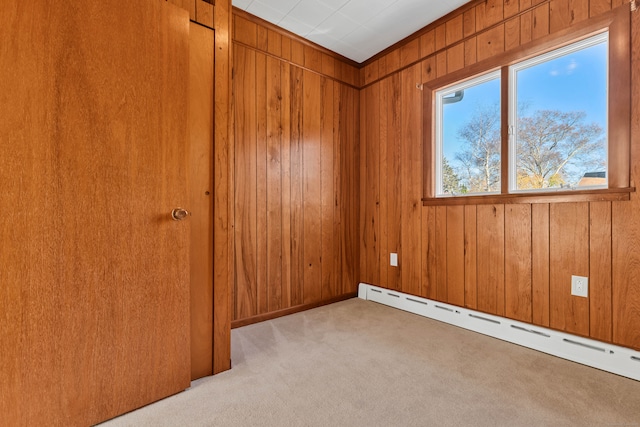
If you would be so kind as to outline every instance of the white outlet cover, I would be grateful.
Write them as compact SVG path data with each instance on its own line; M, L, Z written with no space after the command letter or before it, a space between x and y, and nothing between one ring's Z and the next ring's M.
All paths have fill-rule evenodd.
M390 253L390 265L396 267L398 266L398 254L396 253Z
M588 298L588 277L578 276L572 275L571 284L571 295L578 296Z

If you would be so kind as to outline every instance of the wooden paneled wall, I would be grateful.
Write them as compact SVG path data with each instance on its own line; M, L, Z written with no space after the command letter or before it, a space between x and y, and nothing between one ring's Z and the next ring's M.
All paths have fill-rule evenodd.
M234 49L233 94L235 165L235 265L234 320L238 322L264 319L291 309L326 302L355 293L358 281L359 253L358 237L359 139L359 90L352 85L358 80L358 69L321 51L234 12Z
M422 31L414 38L369 62L362 68L360 166L360 281L633 348L640 349L640 197L634 192L630 201L612 202L422 207L422 94L417 85L601 14L622 5L623 0L487 0L472 3ZM640 13L633 13L633 34L632 183L640 182L640 120L640 74ZM585 299L570 296L570 275L589 276L590 297ZM399 267L389 267L390 252L399 253Z
M234 46L244 46L263 53L282 62L310 71L327 78L342 82L355 88L360 88L360 72L358 64L329 51L249 14L239 9L233 9L234 18L233 25L234 31L233 36Z

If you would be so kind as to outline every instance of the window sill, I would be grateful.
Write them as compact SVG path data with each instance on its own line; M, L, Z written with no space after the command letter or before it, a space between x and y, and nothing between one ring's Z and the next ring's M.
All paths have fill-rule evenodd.
M433 198L422 198L423 206L444 206L467 205L498 204L521 204L550 203L575 202L625 201L630 200L630 193L635 192L635 187L630 187L626 188L616 188L593 190L567 191L561 191L509 194L478 196L460 196Z

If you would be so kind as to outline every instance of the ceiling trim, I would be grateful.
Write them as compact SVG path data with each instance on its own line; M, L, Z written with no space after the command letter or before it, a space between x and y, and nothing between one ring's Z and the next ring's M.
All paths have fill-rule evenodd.
M332 76L285 58L281 56L273 54L269 52L255 47L240 41L234 39L232 44L257 52L286 64L320 76L333 81L337 82L341 84L352 88L358 90L362 89L362 86L359 84L354 84L349 82L344 79ZM359 71L357 67L355 69Z
M443 24L449 20L460 15L482 3L488 2L486 0L474 0L463 5L417 31L392 45L359 64L361 69L383 57L394 50L398 49Z
M362 82L361 89L364 89L375 84L380 81L394 74L405 70L414 66L429 57L434 57L441 53L445 52L452 47L465 43L465 42L504 24L504 22L500 21L484 28L451 44L435 50L427 56L418 58L418 59L412 62L383 75L379 75L376 79L366 83ZM540 3L528 6L528 7L509 17L509 19L520 17L525 14L532 11L541 5L550 3L553 0L540 0ZM499 55L501 56L510 57L508 52L506 51ZM527 44L523 45L520 45L519 49L522 50L522 48L527 46ZM477 62L470 66L474 67L481 62ZM420 30L420 36L423 35L422 30ZM481 0L477 3L481 3L486 0ZM408 41L414 41L413 37ZM363 67L369 65L364 63ZM450 17L454 17L458 15L453 15ZM527 42L532 44L533 41Z
M285 29L252 14L244 10L233 6L233 14L241 17L247 20L267 28L296 41L313 48L334 58L349 65L358 69L362 69L363 65L355 61L317 44L307 39Z

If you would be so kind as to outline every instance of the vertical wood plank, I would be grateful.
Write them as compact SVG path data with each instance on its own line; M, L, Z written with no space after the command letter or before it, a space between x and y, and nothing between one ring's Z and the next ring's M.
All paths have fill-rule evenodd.
M401 100L397 89L398 74L380 81L381 99L385 103L379 106L380 124L379 130L380 136L380 221L381 226L380 235L380 285L399 290L400 282L400 267L391 267L388 259L390 252L397 253L400 245L399 232L400 217L398 201L395 197L399 178L398 165L399 167L398 157L399 151L396 136L399 131L397 103Z
M397 49L390 52L383 58L385 66L384 71L381 65L380 72L380 78L396 71L400 68L400 50Z
M550 32L554 32L560 29L569 27L572 22L572 11L570 11L572 0L550 0L549 9L549 22Z
M380 252L379 244L380 228L379 220L380 216L380 177L379 173L380 163L379 125L380 83L377 83L364 90L364 104L366 113L362 119L366 130L366 139L362 140L362 149L365 153L365 163L361 165L363 172L363 177L361 182L363 186L364 204L362 211L363 217L362 249L365 263L363 276L368 283L376 284L380 283L380 272L379 268Z
M341 224L342 280L342 289L344 293L356 291L360 276L359 268L360 252L359 226L360 222L359 208L360 182L360 165L359 146L361 141L359 135L360 130L359 109L360 91L341 85L340 131L341 163Z
M475 7L476 15L476 28L478 31L488 27L499 22L503 19L504 11L503 0L486 0Z
M422 83L427 82L436 78L436 68L435 57L432 56L422 61Z
M530 11L525 13L520 16L520 43L525 44L531 41L532 39L533 12Z
M364 77L364 84L367 85L373 82L379 78L379 61L375 61L363 67Z
M532 24L531 26L532 30L531 37L533 41L544 36L548 35L550 31L549 22L549 3L545 3L535 8L532 12Z
M333 150L334 126L333 117L334 119L333 102L334 84L332 80L322 77L321 82L320 119L321 144L320 149L320 173L319 177L321 188L321 299L328 299L337 295L336 286L338 279L335 272L334 256L335 252L334 241L335 236L334 223L334 181L335 177L334 170L334 154Z
M303 192L303 116L305 112L304 108L303 93L304 88L303 69L296 67L291 67L291 138L290 142L291 194L291 302L293 306L303 304L304 261L303 250L304 231Z
M358 156L360 160L359 179L360 184L358 189L359 199L359 231L358 235L360 256L359 261L359 269L360 275L358 280L363 282L372 284L369 278L367 267L367 253L366 236L369 231L367 227L367 213L366 175L368 162L366 146L368 134L369 134L366 124L366 118L369 113L369 107L367 101L368 95L371 89L367 87L362 89L359 94L360 104L360 142Z
M281 143L282 153L281 158L282 184L282 308L288 308L292 306L291 293L291 280L292 258L291 252L292 232L292 223L291 219L292 205L291 146L291 66L285 62L281 62L281 91L282 101L281 105L282 127L282 139Z
M400 66L405 67L419 60L420 50L420 39L416 38L407 43L400 48Z
M306 65L305 64L305 52L304 45L300 42L296 40L291 40L291 60L294 64L302 66Z
M504 10L504 18L506 19L517 14L520 10L519 0L504 0L504 6L503 4Z
M282 37L281 41L282 59L286 61L290 61L291 59L291 39L287 37Z
M531 205L523 204L513 204L505 206L505 315L510 318L527 322L532 322L532 268L531 255L532 251L531 218Z
M282 57L282 40L283 38L281 34L271 29L268 29L267 36L267 52L278 57Z
M316 302L321 300L321 243L322 239L321 200L321 136L320 131L321 77L315 73L304 71L303 76L304 81L303 90L303 106L304 114L302 119L303 127L303 222L304 226L303 249L304 268L303 279L303 300L304 304Z
M449 206L447 209L446 231L447 237L446 241L447 273L447 302L454 305L465 306L465 248L464 215L464 206Z
M600 15L611 10L611 0L589 0L589 17L595 17Z
M398 268L390 266L386 258L390 252L397 252L397 243L392 229L396 222L395 218L390 220L393 209L396 205L392 196L390 204L389 198L393 188L388 181L394 174L389 170L393 168L393 161L395 154L394 146L392 146L389 154L389 127L388 122L392 117L385 106L389 103L394 104L395 98L389 94L390 83L391 79L384 79L380 82L381 98L385 104L378 106L379 110L380 120L378 129L380 140L380 213L380 261L379 265L380 273L380 286L397 289L398 281ZM393 276L394 280L391 283L389 276ZM394 243L389 243L391 239ZM389 248L393 245L393 249Z
M434 29L435 45L435 50L438 51L443 49L446 48L447 44L446 35L446 26L445 24L441 24Z
M321 54L321 73L325 76L335 78L336 76L336 65L337 60L323 52Z
M422 216L422 240L422 279L421 296L431 299L437 299L437 252L436 247L437 243L436 236L436 207L429 206L424 208Z
M268 108L267 101L267 55L257 52L256 57L256 119L257 123L256 152L256 223L257 230L256 237L256 269L257 277L256 281L257 295L257 314L263 314L268 312L268 295L267 262L268 258L267 243L267 236L265 232L267 226L267 112ZM258 43L261 39L261 31L262 27L258 27ZM266 29L263 34L266 48Z
M435 45L435 34L434 30L428 31L420 37L420 54L421 58L425 58L432 54L436 50Z
M611 202L591 202L590 207L589 242L589 270L590 336L595 339L611 342L612 338L612 291L611 282L612 272L611 268L612 262L612 242L611 217L612 211Z
M532 322L541 326L550 327L550 299L549 276L550 249L549 220L549 204L534 204L532 207L532 222L531 226L532 242L532 274L533 302Z
M463 13L463 37L468 37L476 33L476 17L475 8L471 8Z
M503 24L481 33L477 37L477 57L478 61L494 56L505 51L505 29Z
M460 14L445 22L445 35L446 45L449 46L459 41L463 38L463 16L464 15Z
M464 68L465 64L465 43L460 43L446 50L447 56L447 68L448 72L452 72Z
M266 158L266 242L267 251L265 259L267 274L267 311L270 312L282 309L282 283L283 273L282 269L283 247L283 221L282 152L282 86L281 65L279 60L269 57L266 63L267 67L266 86L267 93Z
M505 22L505 50L507 51L516 48L520 46L520 30L521 26L519 17L515 17Z
M466 308L477 309L477 223L476 206L472 205L467 205L464 210L464 256L465 260L464 267L465 278L464 282L465 291L465 295L464 299Z
M343 278L342 252L341 229L341 223L343 220L341 214L342 210L341 203L343 199L342 193L343 189L342 181L343 177L341 166L342 160L342 155L341 144L347 145L348 141L346 138L342 139L341 120L341 110L343 103L346 104L346 99L343 99L341 87L340 83L336 82L332 85L333 89L332 98L333 106L332 110L333 114L332 121L332 141L331 141L333 156L332 162L333 192L330 209L333 211L332 236L332 247L329 254L332 259L332 272L333 276L332 291L333 296L341 295L344 293L342 284Z
M421 65L417 64L401 72L401 102L398 109L401 116L401 136L397 144L403 146L403 152L401 156L401 173L402 185L394 190L400 195L402 214L401 229L401 257L402 261L401 276L403 291L413 295L419 295L421 287L421 259L420 251L421 247L419 230L421 222L422 166L422 91L415 86L420 83L421 73Z
M435 299L445 302L448 298L447 279L447 207L441 206L437 206L435 209L435 266L436 273L435 278Z
M552 33L570 26L587 19L589 14L589 1L565 0L551 0L549 4L550 11L549 22L549 28Z
M571 295L571 275L589 277L589 203L555 203L550 206L550 269L550 326L556 329L585 336L589 335L589 303L588 299Z
M465 66L474 65L477 61L477 37L473 37L465 41L464 46L464 51L465 49L464 56L465 54L464 62Z
M504 251L504 205L478 205L477 210L477 221L479 225L477 231L477 297L478 301L477 306L478 310L502 316L505 314L504 273L505 256Z
M236 273L235 302L235 318L249 317L257 314L256 261L256 162L256 137L257 133L256 112L256 76L255 72L256 64L255 51L238 46L235 52L235 61L238 66L234 77L235 93L240 95L234 98L236 104L234 121L235 127L236 162L235 175L235 269ZM240 85L247 90L239 91Z
M268 49L268 29L261 25L257 25L257 45L256 48L265 53Z
M254 23L242 17L234 16L234 40L235 40L252 47L257 47L257 25Z
M445 52L441 52L436 55L436 71L437 77L441 77L445 76L448 72L447 65L447 53Z

